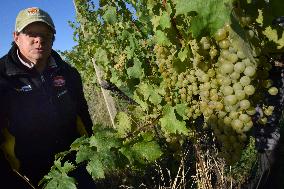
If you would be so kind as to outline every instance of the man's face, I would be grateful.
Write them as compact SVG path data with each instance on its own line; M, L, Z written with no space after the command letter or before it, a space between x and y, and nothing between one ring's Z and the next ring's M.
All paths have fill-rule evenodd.
M40 62L45 62L48 58L50 56L54 37L54 35L52 31L47 24L40 22L34 22L25 27L22 31L18 33L14 32L14 40L18 47L21 55L23 56L22 58L26 61L28 61L34 64L36 64Z

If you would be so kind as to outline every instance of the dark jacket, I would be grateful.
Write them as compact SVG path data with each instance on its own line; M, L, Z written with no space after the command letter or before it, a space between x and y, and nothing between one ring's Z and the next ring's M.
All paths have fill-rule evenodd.
M92 121L91 121L86 101L84 97L81 79L79 74L76 69L65 63L55 51L52 52L52 56L56 63L56 66L47 66L43 73L38 73L35 68L30 69L23 65L18 58L16 51L16 47L14 44L9 53L0 59L0 125L2 130L5 126L11 134L15 137L15 153L20 162L20 172L36 182L48 172L53 162L55 154L68 149L70 145L79 135L76 127L77 119L80 118L89 134L91 134Z

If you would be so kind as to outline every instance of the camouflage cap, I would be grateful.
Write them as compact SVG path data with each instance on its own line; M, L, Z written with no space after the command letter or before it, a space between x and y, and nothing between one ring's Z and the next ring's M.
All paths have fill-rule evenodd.
M15 31L19 32L21 31L28 25L35 22L43 22L50 26L52 30L56 33L55 27L52 19L48 13L37 7L32 7L20 11L16 18L15 29Z

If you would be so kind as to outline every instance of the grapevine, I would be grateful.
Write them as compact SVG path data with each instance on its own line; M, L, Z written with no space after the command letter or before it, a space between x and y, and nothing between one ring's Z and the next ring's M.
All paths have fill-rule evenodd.
M281 16L280 7L275 7L281 4L280 0L276 0L269 2L263 0L250 2L245 0L211 0L207 1L199 0L171 0L151 1L141 0L137 1L125 0L100 1L100 7L92 7L92 1L75 0L80 17L77 19L84 28L85 35L79 32L79 36L86 57L95 58L97 63L104 72L104 80L115 85L114 89L124 96L131 104L127 111L118 113L116 119L116 129L121 140L125 140L125 144L135 146L135 142L146 139L157 149L157 142L163 141L167 147L177 146L181 147L186 141L197 142L197 137L208 131L212 132L215 138L220 157L225 159L227 165L234 165L239 162L242 157L243 152L247 147L252 131L257 124L263 128L274 113L275 105L265 99L279 97L279 90L269 76L272 66L270 58L277 58L283 51L283 36L279 35L280 28L272 24L274 18ZM268 12L275 8L272 18ZM157 155L152 160L160 158L162 152ZM164 146L160 146L160 150L165 151ZM130 159L129 155L124 153Z

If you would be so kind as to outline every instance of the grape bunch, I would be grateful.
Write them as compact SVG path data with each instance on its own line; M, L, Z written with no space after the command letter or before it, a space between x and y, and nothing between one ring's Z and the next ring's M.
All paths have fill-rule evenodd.
M204 116L204 123L212 129L220 146L222 156L226 159L228 163L233 163L239 160L241 156L242 150L245 146L247 139L247 134L254 125L253 117L256 112L256 106L262 103L262 93L267 92L272 95L276 95L278 92L277 88L273 86L273 82L268 79L269 71L271 67L268 62L264 58L252 57L240 46L229 25L227 25L218 30L213 38L208 37L204 37L197 43L194 39L191 43L193 57L187 61L192 61L190 66L183 72L179 73L175 70L173 63L175 56L176 49L171 49L158 45L155 46L154 50L161 75L163 79L163 83L166 93L164 99L166 103L173 106L180 103L186 103L188 120L194 121L200 116ZM261 108L264 113L257 121L261 124L265 125L267 121L267 117L273 114L273 106L262 104Z

